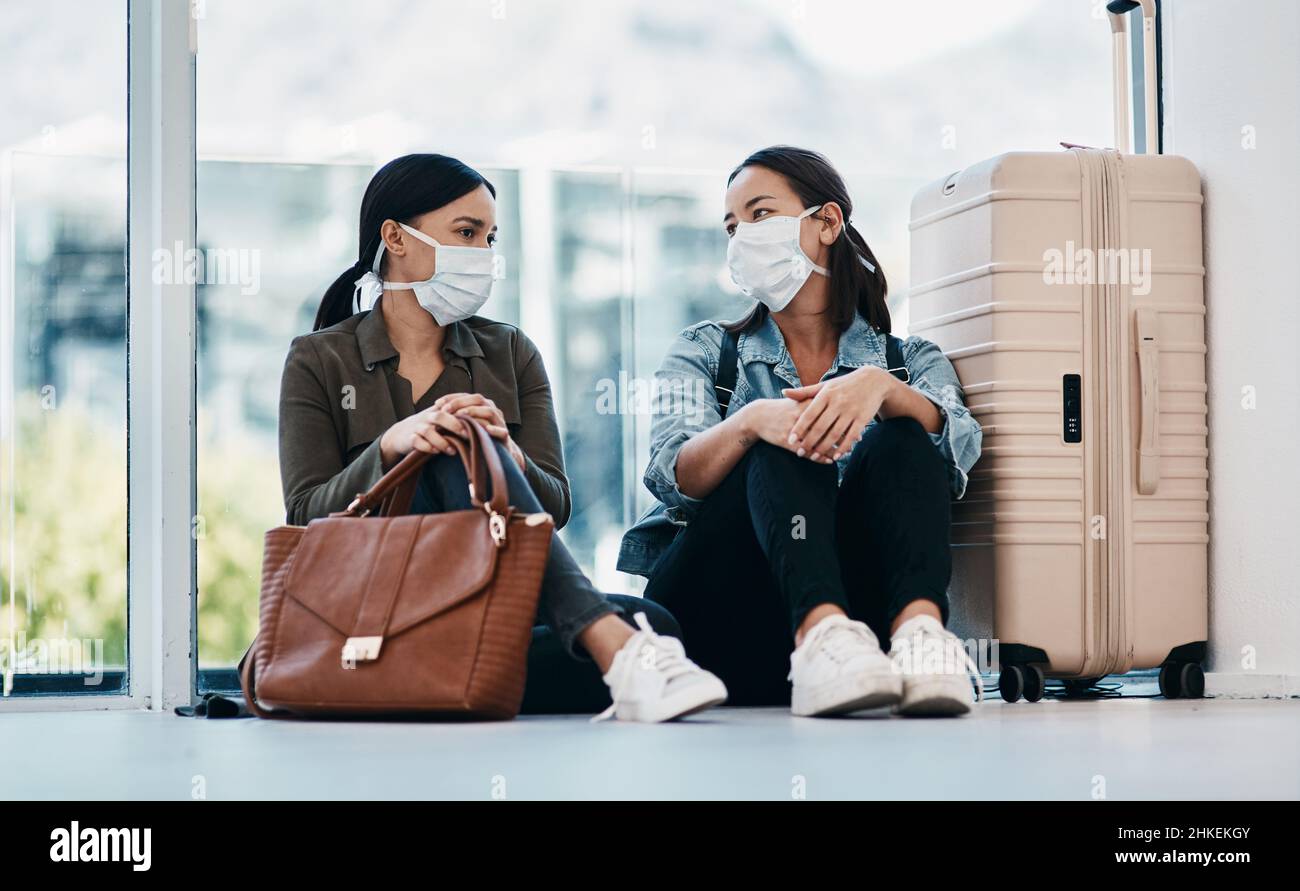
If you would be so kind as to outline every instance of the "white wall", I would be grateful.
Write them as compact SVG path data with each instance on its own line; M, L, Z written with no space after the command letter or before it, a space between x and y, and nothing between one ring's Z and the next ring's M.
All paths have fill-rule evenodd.
M1257 0L1234 4L1201 0L1166 0L1163 4L1165 152L1185 156L1198 165L1204 182L1210 451L1210 693L1251 695L1300 695L1300 353L1300 134L1296 128L1300 105L1300 5L1293 0ZM1256 408L1243 407L1243 387L1255 388ZM1254 648L1255 667L1243 663L1243 649Z

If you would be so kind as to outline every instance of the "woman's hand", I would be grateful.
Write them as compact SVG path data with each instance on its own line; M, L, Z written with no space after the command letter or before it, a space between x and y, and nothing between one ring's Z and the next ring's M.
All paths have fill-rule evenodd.
M788 433L788 447L800 454L820 463L829 463L848 453L886 401L904 384L885 370L874 366L865 366L847 375L803 387L782 390L784 396L797 401L802 411Z
M466 433L462 420L449 413L432 407L408 417L391 426L382 436L380 442L381 459L385 469L391 468L404 456L412 451L421 451L426 453L456 455L455 449L437 428L441 427L457 433Z
M802 403L786 398L755 399L730 413L721 422L705 428L688 437L678 452L674 471L678 488L682 494L690 498L702 499L714 491L751 448L761 441L794 452L788 440L790 429L803 409Z
M443 396L436 400L431 408L459 416L468 416L482 423L490 436L504 444L519 467L521 471L525 470L525 458L522 451L511 437L503 414L491 399L476 393L457 393Z
M743 406L737 414L743 423L748 446L760 440L792 451L796 451L789 438L792 427L799 417L805 405L791 398L767 398L752 401Z

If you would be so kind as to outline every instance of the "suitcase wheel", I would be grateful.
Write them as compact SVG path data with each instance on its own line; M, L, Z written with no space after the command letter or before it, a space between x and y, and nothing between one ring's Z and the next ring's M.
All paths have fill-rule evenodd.
M1203 668L1197 663L1166 663L1161 667L1158 678L1160 692L1167 698L1203 698L1205 683Z
M1024 680L1023 675L1018 666L1012 665L1004 665L1000 673L998 685L1003 702L1012 703L1019 701L1024 691Z
M1045 688L1045 675L1037 665L1019 665L1011 664L1003 666L999 678L999 691L1004 701L1010 703L1016 702L1022 697L1029 702L1037 702L1042 698Z
M1068 698L1086 696L1093 692L1094 688L1102 679L1101 677L1087 678L1067 679L1063 681L1065 696Z
M1028 665L1021 668L1025 675L1023 696L1027 702L1037 702L1043 697L1045 689L1045 674L1037 665Z

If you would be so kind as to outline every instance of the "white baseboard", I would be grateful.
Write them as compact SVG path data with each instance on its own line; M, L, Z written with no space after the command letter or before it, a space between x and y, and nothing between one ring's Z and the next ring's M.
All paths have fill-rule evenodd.
M1206 672L1206 696L1220 698L1253 699L1279 699L1300 698L1300 675L1288 674L1271 674L1236 672Z

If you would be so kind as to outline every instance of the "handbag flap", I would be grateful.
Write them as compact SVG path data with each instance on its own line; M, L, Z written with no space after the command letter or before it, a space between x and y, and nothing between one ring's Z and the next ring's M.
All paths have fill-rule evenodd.
M392 598L384 635L392 636L442 613L482 591L494 576L497 554L484 510L465 510L431 514L408 515L388 518L329 517L311 520L304 533L285 584L285 592L344 636L353 635L368 597Z

